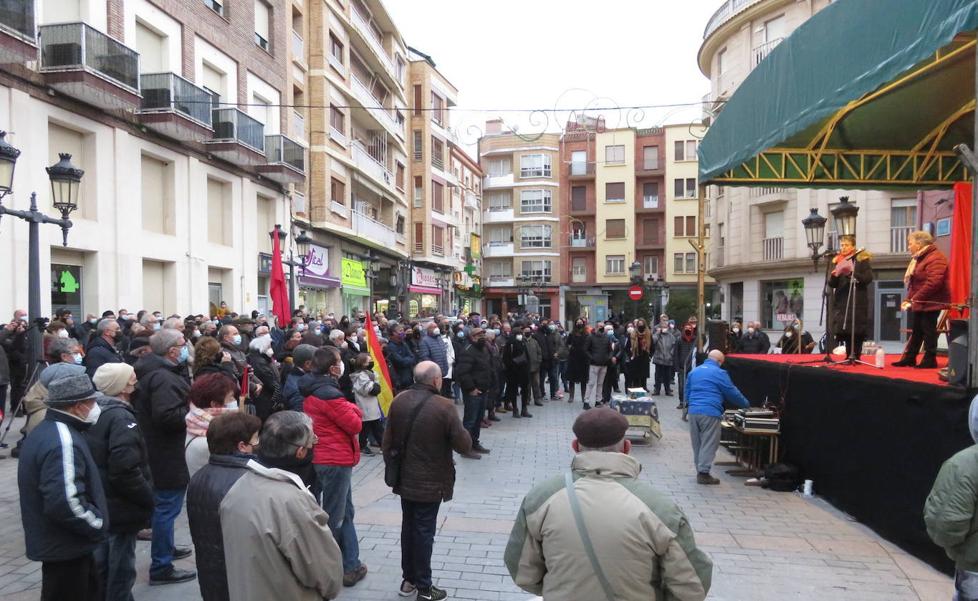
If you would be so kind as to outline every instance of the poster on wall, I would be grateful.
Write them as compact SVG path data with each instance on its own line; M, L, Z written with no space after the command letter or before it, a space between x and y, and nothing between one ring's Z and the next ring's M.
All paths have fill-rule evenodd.
M81 307L82 289L82 270L81 266L58 264L51 264L50 279L51 301L52 313L61 308L70 309L77 319L82 313Z
M762 320L765 328L778 329L788 326L797 319L803 319L804 302L803 298L804 288L804 280L799 278L788 280L763 282Z

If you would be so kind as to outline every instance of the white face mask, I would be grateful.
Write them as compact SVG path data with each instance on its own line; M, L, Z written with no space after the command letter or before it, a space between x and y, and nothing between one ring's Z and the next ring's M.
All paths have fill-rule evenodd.
M750 334L754 334L755 330L753 327L749 327L747 330L747 333Z
M270 358L274 356L274 350L271 348L270 348L266 350L265 353Z
M785 333L785 337L790 339L793 335L793 332L790 331Z
M357 335L353 335L349 337L349 341L355 343L357 343L359 339Z
M97 402L96 402L91 409L86 417L83 421L89 424L95 424L98 420L101 413L101 409Z
M436 327L431 330L431 334L434 336L440 336L440 328Z
M345 362L341 360L339 364L339 368L340 368L338 377L342 377L345 373Z
M517 341L522 341L523 339L523 335L521 334L517 334L515 338L516 338Z
M65 329L59 329L58 332L57 336L60 338L68 338L69 334L67 330Z
M734 334L739 334L741 330L739 329L741 328L733 328L732 330Z
M231 411L235 411L239 408L237 399L235 400L224 404L225 409Z
M627 328L627 332L630 334L634 333L635 332L635 328L630 326L630 327Z

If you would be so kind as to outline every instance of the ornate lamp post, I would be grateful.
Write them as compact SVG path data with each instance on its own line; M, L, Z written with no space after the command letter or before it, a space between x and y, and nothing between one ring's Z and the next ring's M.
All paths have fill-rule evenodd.
M629 272L631 283L634 285L641 285L642 281L642 265L636 260L629 266ZM639 300L635 300L633 303L633 319L637 319L639 316Z
M300 233L295 238L296 249L300 258L302 272L304 276L306 270L310 243L312 242L312 238L307 235L305 229L300 229Z
M72 155L64 153L59 154L60 159L58 163L46 168L52 188L52 206L61 213L60 218L50 217L38 210L36 193L32 192L30 198L30 209L25 211L10 209L2 204L2 199L12 192L12 184L15 165L20 151L3 140L7 132L0 131L0 217L6 214L29 222L28 309L30 318L34 324L28 331L34 367L42 358L41 325L37 322L41 317L39 224L48 223L61 227L63 236L63 245L67 246L68 230L73 226L68 216L78 208L80 181L85 172L73 166L70 161Z
M849 197L845 196L840 197L840 203L830 211L835 218L838 226L839 234L855 236L856 228L857 215L859 211L859 207L853 204L849 203Z
M814 270L817 271L819 258L821 257L820 249L823 244L824 230L827 219L819 214L817 208L811 208L809 216L802 220L806 235L808 247L812 250L812 258L814 265Z

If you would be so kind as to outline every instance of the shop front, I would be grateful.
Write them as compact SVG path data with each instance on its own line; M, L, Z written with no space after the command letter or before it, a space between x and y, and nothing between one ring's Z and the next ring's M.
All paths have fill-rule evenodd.
M439 284L439 280L436 270L427 268L412 266L411 283L408 288L408 293L407 303L408 307L407 314L410 319L433 317L441 312L440 307L443 291Z
M329 248L311 244L305 258L305 271L301 272L297 279L299 285L297 306L301 305L305 307L308 313L315 315L329 311L329 292L341 287L341 280L331 275L329 265Z
M347 257L343 257L341 282L342 286L342 315L352 316L361 311L366 312L370 310L369 304L371 295L367 276L367 265L361 260Z

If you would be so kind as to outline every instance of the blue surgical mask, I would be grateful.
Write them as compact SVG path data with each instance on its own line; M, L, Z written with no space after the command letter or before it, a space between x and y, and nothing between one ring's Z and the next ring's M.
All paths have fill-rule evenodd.
M461 330L457 332L457 337L461 339L465 337L465 335L464 331Z
M236 345L240 345L242 341L242 338L240 334L235 334L232 339L234 344Z
M607 332L606 330L606 335L610 338L614 338L615 336L614 331L610 330L608 330Z
M83 355L80 353L74 353L73 356L73 360L76 365L82 365L83 361Z
M189 350L187 346L183 346L178 360L179 363L186 363L189 359Z
M157 322L153 324L153 330L155 331L159 331L161 328L161 324Z

